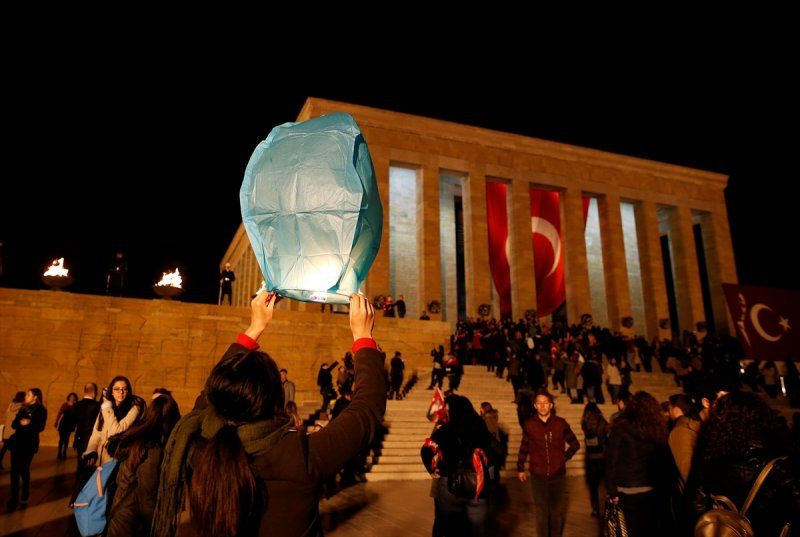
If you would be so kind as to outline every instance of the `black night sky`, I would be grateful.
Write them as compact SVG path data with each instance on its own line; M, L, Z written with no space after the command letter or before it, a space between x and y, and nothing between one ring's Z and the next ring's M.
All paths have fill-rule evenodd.
M279 95L243 79L241 87L167 78L92 85L69 85L39 92L20 100L13 113L14 139L4 175L0 227L3 261L2 287L43 288L39 275L52 258L63 257L76 280L73 292L100 293L104 287L104 275L115 249L125 250L129 261L128 296L154 298L151 286L165 270L180 267L186 285L185 301L216 302L218 264L240 221L238 193L246 163L255 145L276 125L293 120L309 95L410 113L724 173L732 176L726 193L740 283L800 289L800 280L791 260L796 240L796 135L787 136L783 127L797 118L778 94L727 95L722 99L719 88L685 88L677 94L648 94L641 88L620 92L545 92L460 94L450 91L388 95L338 94L314 86Z

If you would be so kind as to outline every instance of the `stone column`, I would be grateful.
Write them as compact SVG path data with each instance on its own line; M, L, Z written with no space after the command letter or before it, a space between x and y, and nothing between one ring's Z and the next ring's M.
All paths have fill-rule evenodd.
M631 315L631 303L621 217L620 200L618 194L607 194L598 198L598 209L602 248L605 281L606 299L611 328L618 331L629 330L621 325L621 318Z
M657 336L662 339L671 337L671 327L664 329L659 327L659 319L669 319L669 309L661 248L657 209L656 203L650 201L642 201L635 204L636 233L640 258L640 264L643 296L645 307L645 321L647 333L650 338Z
M490 273L488 251L488 230L486 200L486 182L485 175L482 169L478 167L470 168L469 175L465 182L463 196L465 269L466 313L469 317L476 317L478 305L490 302Z
M438 167L426 164L418 175L417 194L417 226L419 297L421 307L427 309L428 304L435 300L442 304L441 254L440 249L440 173ZM428 312L432 320L441 320L442 316L441 312L436 314ZM418 316L420 312L409 312L410 317Z
M672 249L676 298L680 329L692 331L696 330L696 323L705 320L703 301L697 257L693 231L693 225L691 209L687 206L678 206L669 211L670 240Z
M723 283L738 283L731 241L726 207L723 203L710 213L703 213L700 218L707 269L710 294L716 331L720 333L726 333L734 335L734 330L727 304L722 288Z
M592 312L583 218L582 193L579 188L568 188L560 192L560 205L562 237L565 260L565 269L567 316L568 323L579 323L582 314Z
M390 172L390 160L374 148L371 154L376 176L383 212L383 222L380 248L368 274L366 282L366 295L371 299L378 295L388 295L390 291L390 218L389 180Z
M514 178L509 187L508 203L509 209L509 227L511 280L512 312L514 319L522 318L527 309L536 309L537 301L533 249L531 215L530 184L525 178Z

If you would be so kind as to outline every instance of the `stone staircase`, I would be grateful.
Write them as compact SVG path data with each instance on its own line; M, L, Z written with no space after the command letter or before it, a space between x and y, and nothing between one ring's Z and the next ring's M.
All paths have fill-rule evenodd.
M419 450L434 427L425 416L434 392L425 389L429 380L429 371L420 371L420 383L401 401L388 400L384 424L387 429L380 451L374 456L375 463L367 477L369 481L426 479L430 477L421 462ZM511 384L486 371L485 366L465 366L465 371L458 394L468 397L478 411L482 401L488 401L499 413L500 425L509 434L509 453L503 475L516 476L516 462L523 433L517 421L516 408ZM570 403L566 394L555 393L557 413L568 421L581 444L581 449L567 464L567 476L584 476L585 441L580 422L584 405ZM670 395L679 392L671 374L661 373L633 372L632 391L644 390L650 392L659 402L667 400ZM600 406L607 420L617 410L604 390L607 402Z

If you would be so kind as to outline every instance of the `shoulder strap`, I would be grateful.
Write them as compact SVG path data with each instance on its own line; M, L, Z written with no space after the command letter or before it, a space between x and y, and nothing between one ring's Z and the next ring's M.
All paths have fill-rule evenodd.
M766 479L768 475L778 461L784 460L788 457L779 457L772 460L764 467L758 476L745 501L740 512L741 516L745 516L755 498L756 495Z

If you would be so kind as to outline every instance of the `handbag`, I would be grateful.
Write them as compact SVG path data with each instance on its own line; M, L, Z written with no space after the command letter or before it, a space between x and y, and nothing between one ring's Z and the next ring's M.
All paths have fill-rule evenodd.
M628 537L628 533L626 523L624 512L619 504L614 502L609 497L606 501L604 513L603 532L603 537Z

